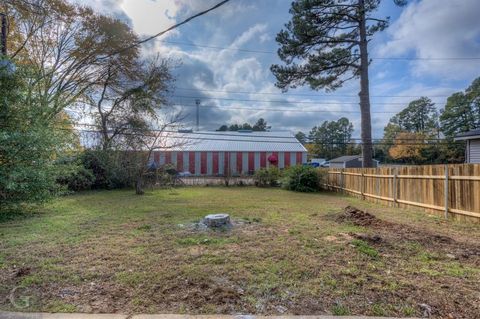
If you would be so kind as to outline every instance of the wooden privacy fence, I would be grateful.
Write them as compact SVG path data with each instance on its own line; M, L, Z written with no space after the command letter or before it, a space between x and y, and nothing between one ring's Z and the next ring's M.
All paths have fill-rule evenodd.
M451 217L458 219L466 219L480 222L480 164L459 164L455 165L410 166L398 167L362 168L334 169L328 169L327 178L325 186L329 189L336 191L343 191L370 201L386 202L395 207L407 207L411 206L420 207L436 213L443 214L446 218Z

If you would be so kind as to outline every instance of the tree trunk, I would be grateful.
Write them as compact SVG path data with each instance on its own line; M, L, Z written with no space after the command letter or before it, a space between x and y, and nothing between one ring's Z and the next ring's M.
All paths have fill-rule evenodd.
M135 190L137 195L142 195L144 194L143 185L143 181L142 176L138 176L136 181L135 184Z
M364 0L359 0L360 32L360 75L361 89L359 94L360 98L361 122L362 155L363 159L362 163L363 167L373 167L372 131L371 126L370 100L369 93L369 78L368 69L369 65L367 36L365 14L365 5Z

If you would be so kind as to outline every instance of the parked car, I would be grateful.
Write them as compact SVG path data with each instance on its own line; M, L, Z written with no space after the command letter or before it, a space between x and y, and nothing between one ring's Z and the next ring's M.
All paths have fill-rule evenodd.
M321 167L327 168L330 167L330 162L328 161L323 162L320 166Z
M306 163L303 163L304 166L311 166L316 168L320 167L320 164L315 162L310 162Z

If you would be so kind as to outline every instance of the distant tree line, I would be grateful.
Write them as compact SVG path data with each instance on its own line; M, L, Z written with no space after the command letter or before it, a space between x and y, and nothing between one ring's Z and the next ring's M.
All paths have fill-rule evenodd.
M265 131L269 130L272 126L268 126L266 121L262 118L259 118L256 123L252 125L248 123L240 124L223 125L219 127L216 131L235 131L244 130L261 131Z
M448 99L444 109L438 110L430 98L424 97L411 101L404 109L392 117L384 128L384 134L382 139L373 144L375 157L379 162L414 164L459 163L464 162L465 142L453 141L456 135L467 131L480 128L480 78L476 78L465 91L452 94ZM338 156L345 155L360 154L360 149L356 142L351 140L353 126L347 118L342 118L337 121L325 121L319 126L315 126L307 136L303 131L296 134L297 139L306 146L312 156L330 159Z

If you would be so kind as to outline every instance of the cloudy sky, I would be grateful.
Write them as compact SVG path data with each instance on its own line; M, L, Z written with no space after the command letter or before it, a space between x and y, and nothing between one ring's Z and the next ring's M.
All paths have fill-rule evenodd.
M335 92L329 93L300 88L283 93L275 87L275 80L270 71L270 65L280 62L276 54L277 46L275 36L289 19L290 0L232 0L226 5L171 32L144 46L145 54L159 53L163 57L173 59L178 65L174 71L176 76L175 91L171 97L172 103L181 106L188 115L186 126L193 126L195 115L195 98L201 98L201 129L213 130L224 124L253 122L262 116L272 126L272 130L307 131L326 120L335 120L345 115L355 124L355 137L359 136L358 80L354 80ZM370 53L373 60L370 70L370 92L372 96L372 121L375 137L382 137L383 129L389 118L406 106L408 102L419 96L428 96L434 101L439 109L443 107L448 96L454 92L465 89L480 73L480 60L460 59L480 56L480 24L478 20L480 0L426 0L410 1L408 6L400 8L393 5L393 0L383 0L378 17L391 16L391 26L371 42ZM128 22L141 37L152 35L193 14L211 6L219 0L78 0L101 12L117 16Z

